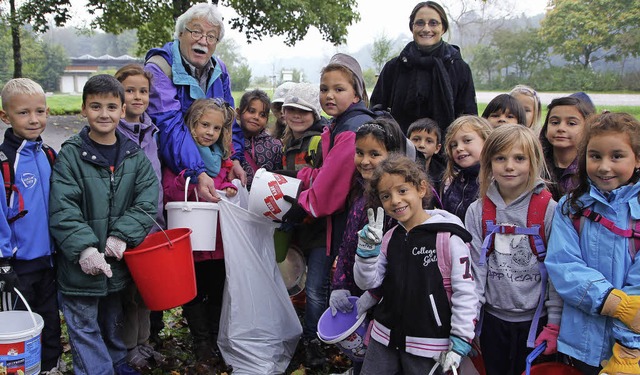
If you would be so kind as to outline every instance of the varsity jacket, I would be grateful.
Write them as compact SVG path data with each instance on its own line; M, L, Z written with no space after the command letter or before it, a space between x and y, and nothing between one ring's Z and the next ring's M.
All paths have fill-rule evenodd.
M407 232L402 225L398 225L393 231L390 237L388 231L383 240L383 250L379 256L371 258L356 257L354 276L356 283L361 289L366 290L382 286L382 299L375 311L371 338L386 346L424 357L437 357L442 352L448 350L449 335L455 335L470 342L474 336L475 307L478 301L470 265L469 249L465 243L471 240L470 234L465 230L461 221L454 215L442 210L426 210L430 216L426 221ZM451 232L449 244L451 255L451 281L452 295L449 303L438 261L436 243L437 232Z
M5 218L13 217L19 213L19 195L22 197L27 214L10 224L11 231L9 237L3 236L0 241L8 243L9 252L4 248L1 255L4 258L13 258L11 263L18 275L53 267L52 255L54 251L53 242L49 234L49 204L51 165L42 147L43 142L40 137L34 141L23 140L15 135L10 127L5 132L3 142L0 146L0 150L8 160L9 166L13 169L15 178L14 185L20 193L12 192Z
M472 203L466 213L465 224L473 239L471 245L472 266L476 280L476 289L479 297L478 316L482 307L489 313L504 321L513 322L527 322L533 319L541 293L541 276L539 266L539 261L531 248L529 235L495 233L493 240L495 250L491 251L484 266L478 265L481 254L482 245L486 235L483 231L483 200L479 199ZM543 180L538 180L533 190L524 193L506 205L494 181L489 187L486 195L496 206L495 223L500 224L510 224L526 228L529 205L533 192L539 193L545 186ZM548 323L559 325L562 308L562 300L555 290L552 282L548 282L544 309L542 316L548 315ZM545 240L549 239L556 202L550 199L544 217Z

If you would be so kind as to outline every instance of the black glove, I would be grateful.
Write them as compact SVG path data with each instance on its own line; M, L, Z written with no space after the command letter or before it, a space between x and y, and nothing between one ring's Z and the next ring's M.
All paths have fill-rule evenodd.
M13 292L15 287L18 282L18 278L11 265L8 260L0 260L0 292Z
M284 176L296 178L298 172L294 170L275 170L271 173L282 175Z
M289 224L294 225L300 224L308 215L306 211L299 205L296 199L290 196L286 195L283 198L285 201L291 204L291 208L286 212L282 219L285 223Z

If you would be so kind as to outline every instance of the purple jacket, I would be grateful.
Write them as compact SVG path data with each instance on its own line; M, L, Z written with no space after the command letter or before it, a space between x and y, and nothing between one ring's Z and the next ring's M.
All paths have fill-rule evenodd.
M162 48L155 48L150 50L145 57L145 61L156 55L163 57L171 67L172 71L171 79L155 63L147 63L144 69L153 75L148 113L159 129L159 139L160 153L163 163L177 174L186 169L186 175L194 177L205 171L205 167L196 145L184 120L184 115L195 99L221 97L234 107L234 100L231 93L230 84L230 78L224 63L212 55L212 61L214 68L208 83L206 92L202 91L196 79L189 74L185 68L180 54L178 41L166 43ZM238 126L234 124L233 135L233 141L235 153L233 157L242 160L243 148L243 135Z
M140 146L149 160L158 179L158 183L161 184L162 178L162 172L158 152L158 147L155 136L158 130L147 113L143 113L142 117L140 122L130 123L123 119L119 120L118 130L128 138ZM159 189L158 206L158 213L156 217L156 221L162 228L166 228L163 212L163 189ZM153 225L150 234L160 230L157 225Z

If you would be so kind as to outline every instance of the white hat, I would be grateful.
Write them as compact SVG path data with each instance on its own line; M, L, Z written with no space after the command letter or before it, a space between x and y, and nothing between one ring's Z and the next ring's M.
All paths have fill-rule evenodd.
M289 91L284 102L283 107L293 107L308 111L313 113L316 120L320 118L321 110L319 99L319 89L318 84L300 83L296 83Z
M288 92L295 84L296 83L288 81L281 84L275 89L273 97L274 98L270 101L273 103L283 103Z

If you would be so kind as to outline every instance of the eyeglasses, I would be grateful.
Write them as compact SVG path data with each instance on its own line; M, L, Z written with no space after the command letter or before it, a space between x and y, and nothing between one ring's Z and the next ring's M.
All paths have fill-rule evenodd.
M441 25L441 22L437 20L433 19L432 19L427 22L425 22L425 21L421 19L416 21L413 24L414 27L423 28L427 25L431 28L435 28Z
M185 26L185 30L190 33L193 39L197 41L201 39L205 34L202 32L198 30L191 30L186 27ZM214 44L218 42L219 40L218 36L217 36L213 34L206 34L206 38L208 44Z

